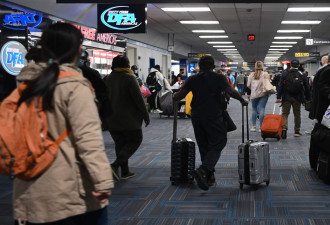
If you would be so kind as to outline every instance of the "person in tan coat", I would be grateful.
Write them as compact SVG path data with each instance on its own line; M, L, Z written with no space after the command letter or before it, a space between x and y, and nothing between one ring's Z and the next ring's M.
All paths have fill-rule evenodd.
M88 80L83 77L80 70L74 66L79 57L83 38L79 30L70 24L58 23L52 25L44 31L40 41L42 57L47 63L30 63L17 78L18 81L29 83L29 88L24 91L20 100L27 102L37 96L43 96L43 108L47 111L49 134L51 138L56 139L65 128L71 127L71 131L59 146L59 151L55 160L45 172L35 179L27 181L15 178L13 187L14 217L16 224L24 224L31 225L35 224L60 225L69 224L78 225L108 225L107 211L108 199L114 186L111 169L105 151L100 122L95 102L95 97L92 92ZM79 75L72 77L67 77L57 80L58 75L60 71L68 71Z

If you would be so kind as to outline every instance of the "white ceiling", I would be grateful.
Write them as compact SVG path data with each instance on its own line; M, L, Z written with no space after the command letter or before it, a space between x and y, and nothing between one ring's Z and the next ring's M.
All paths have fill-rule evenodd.
M246 62L251 62L257 60L264 60L265 57L275 36L294 36L294 34L277 34L277 30L282 29L311 29L313 38L326 38L330 39L330 12L302 12L298 13L294 12L287 12L288 7L330 7L330 3L291 4L279 3L219 3L165 4L148 4L148 22L147 29L154 29L161 33L175 35L175 40L191 46L195 49L199 49L202 53L210 53L219 60L226 60L227 58L219 52L211 44L207 44L207 41L232 41L238 51ZM96 27L96 4L56 4L56 0L9 0L11 2L22 5L88 26ZM229 35L228 39L202 39L198 36L202 34L191 33L193 29L221 29L225 30L225 34L218 35ZM160 8L169 7L201 7L210 7L211 12L165 12ZM293 53L307 51L311 48L306 46L303 38L296 44L284 55L279 59L293 58ZM281 20L321 20L322 22L318 25L289 25L281 24ZM216 20L221 23L217 25L182 25L178 20ZM247 34L256 34L256 41L247 41ZM310 37L309 33L295 34L297 36Z

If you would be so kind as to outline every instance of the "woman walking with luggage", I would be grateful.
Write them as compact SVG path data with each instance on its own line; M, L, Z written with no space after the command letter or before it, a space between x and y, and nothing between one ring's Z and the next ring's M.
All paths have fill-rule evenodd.
M260 128L261 126L264 118L264 114L265 109L268 99L268 94L264 92L263 91L263 83L264 79L269 79L269 77L268 73L263 71L263 62L259 61L258 60L255 64L255 72L251 73L248 78L248 82L247 87L251 89L251 94L247 96L251 100L252 104L252 124L251 131L256 133L257 129L256 127L257 117L259 117Z

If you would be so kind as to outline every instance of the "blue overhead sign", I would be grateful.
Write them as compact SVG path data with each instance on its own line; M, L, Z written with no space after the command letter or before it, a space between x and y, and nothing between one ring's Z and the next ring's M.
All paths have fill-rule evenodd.
M119 5L99 4L97 8L98 13L97 16L98 32L101 33L145 33L146 27L146 4L129 5L131 4L125 5Z
M1 22L2 26L10 29L19 30L24 30L27 28L34 28L38 26L42 21L42 16L35 14L28 14L21 12L16 12L18 13L6 14L1 15L2 20Z

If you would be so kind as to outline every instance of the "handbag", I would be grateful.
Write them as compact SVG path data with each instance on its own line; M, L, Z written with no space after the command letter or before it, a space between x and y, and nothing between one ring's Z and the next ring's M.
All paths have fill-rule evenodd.
M140 88L142 94L144 98L146 98L152 95L151 94L151 93L149 89L143 85L141 85Z
M235 124L231 118L228 112L226 111L228 110L224 110L223 112L223 116L224 122L225 123L227 128L227 132L230 132L236 130L237 128Z
M269 79L265 79L264 77L263 82L263 92L267 94L275 94L276 92L276 87L275 87L270 83Z

